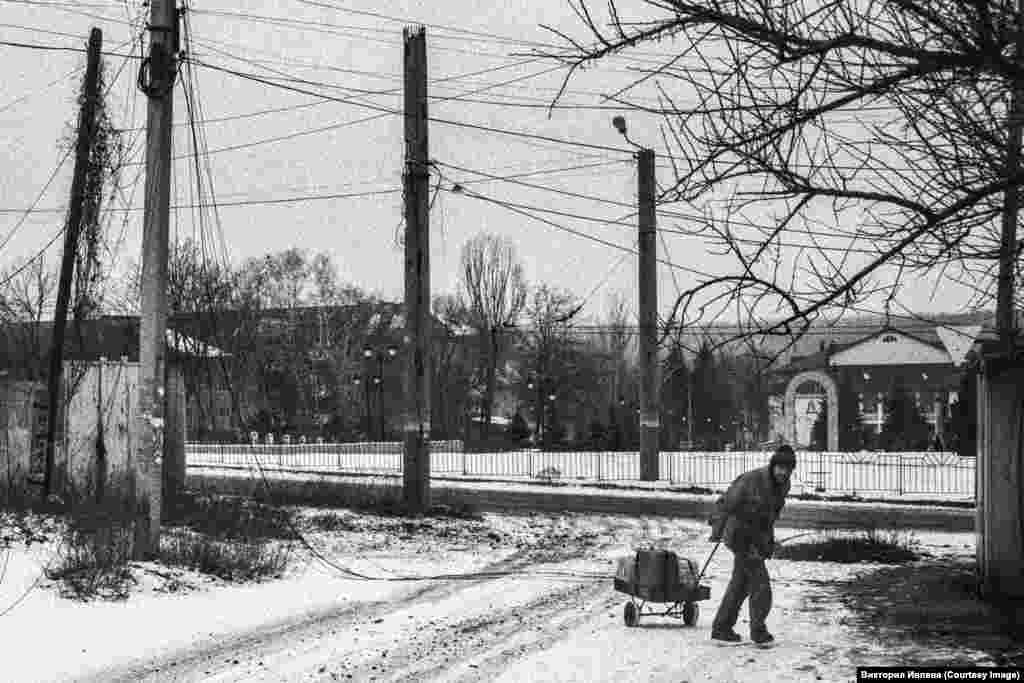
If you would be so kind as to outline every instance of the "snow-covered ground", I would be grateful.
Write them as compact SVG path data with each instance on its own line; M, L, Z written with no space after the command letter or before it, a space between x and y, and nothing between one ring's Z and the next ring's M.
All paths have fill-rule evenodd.
M237 585L143 562L132 569L138 581L125 601L83 603L61 597L57 586L39 574L58 550L57 537L27 546L15 533L0 554L0 614L23 596L0 620L4 680L16 681L492 681L850 681L857 665L1024 662L1024 646L1000 634L990 609L965 592L962 577L974 553L974 535L933 532L915 534L921 549L932 555L911 566L845 565L818 562L770 561L776 603L769 624L779 641L770 649L712 644L708 627L729 575L731 555L722 548L713 558L706 578L712 592L694 629L674 619L645 617L638 628L626 628L621 615L626 597L611 588L614 559L643 544L667 547L703 562L712 546L706 542L707 526L693 520L577 514L485 514L481 520L430 518L415 521L338 511L342 522L329 532L309 524L300 526L318 558L294 541L291 565L282 578L256 584ZM347 569L375 578L456 575L419 581L365 581L344 574ZM784 530L779 538L795 537L799 530ZM745 614L737 628L745 635Z

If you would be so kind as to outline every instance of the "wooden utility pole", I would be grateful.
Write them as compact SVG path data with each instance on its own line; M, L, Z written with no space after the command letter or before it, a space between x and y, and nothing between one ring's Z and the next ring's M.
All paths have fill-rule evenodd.
M63 363L63 348L74 266L81 227L91 146L96 132L96 110L98 101L99 67L102 44L102 31L94 27L90 33L88 46L87 65L79 116L76 146L76 156L71 189L70 206L64 233L64 246L53 327L48 378L48 415L45 460L44 485L44 498L55 493L55 445L57 424L61 414L61 386Z
M659 477L660 390L658 378L657 339L656 215L655 208L655 155L653 150L645 148L638 152L639 264L639 353L641 381L640 386L640 478L644 481L657 481Z
M427 73L425 27L417 26L404 29L404 52L405 166L404 170L405 212L405 284L404 299L406 315L404 393L405 399L403 481L405 506L408 514L421 514L430 509L430 471L429 444L431 420L429 383L431 322L430 315L429 220L429 170L427 112Z
M148 97L145 198L143 231L139 344L140 373L136 419L135 458L136 519L133 554L136 559L145 559L153 556L159 548L163 477L164 400L166 395L165 375L169 218L172 136L172 94L176 71L178 16L173 0L151 0L149 56L144 64L140 86Z

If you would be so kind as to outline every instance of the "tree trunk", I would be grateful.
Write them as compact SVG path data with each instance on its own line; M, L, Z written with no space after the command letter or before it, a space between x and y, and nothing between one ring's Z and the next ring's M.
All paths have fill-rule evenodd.
M486 442L489 438L496 384L496 368L498 361L498 337L496 329L492 328L489 332L489 339L486 374L486 384L483 405L483 412L482 439Z

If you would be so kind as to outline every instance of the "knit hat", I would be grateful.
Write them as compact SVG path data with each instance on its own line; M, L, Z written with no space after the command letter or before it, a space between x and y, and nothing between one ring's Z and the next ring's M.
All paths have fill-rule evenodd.
M796 456L794 451L791 446L787 444L783 444L776 449L771 458L770 463L770 467L777 464L782 465L787 465L793 468L796 466Z

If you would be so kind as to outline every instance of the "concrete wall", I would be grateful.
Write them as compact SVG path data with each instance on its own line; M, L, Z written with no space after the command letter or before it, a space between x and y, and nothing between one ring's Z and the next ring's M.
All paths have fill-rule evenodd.
M7 382L0 385L0 504L19 504L29 497L29 478L31 466L31 448L34 419L34 394L38 387L38 383L28 382Z
M110 496L124 499L131 494L133 477L131 431L136 409L139 368L138 362L101 360L86 367L77 386L66 388L63 450L56 465L61 474L59 490L74 498L96 500Z

